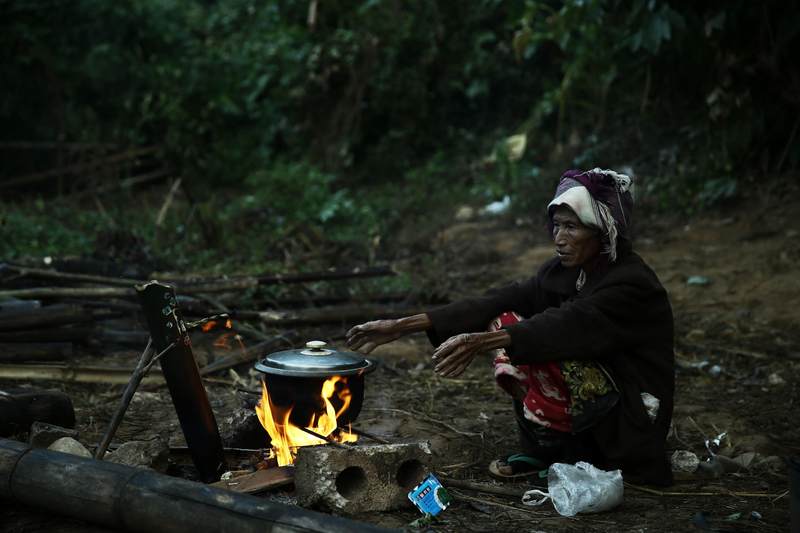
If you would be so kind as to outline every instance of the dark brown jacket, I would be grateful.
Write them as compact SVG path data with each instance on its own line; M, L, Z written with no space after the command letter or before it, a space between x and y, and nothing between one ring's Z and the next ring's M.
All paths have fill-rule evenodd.
M436 309L429 313L433 326L427 333L435 347L448 338L459 333L485 331L490 321L504 311L514 311L527 319L506 327L513 340L508 352L513 363L522 364L555 360L592 359L599 361L610 373L620 392L620 401L610 413L579 437L594 449L595 466L606 469L621 468L626 480L668 485L672 478L665 452L665 442L673 410L674 382L673 319L667 293L650 267L636 253L627 253L612 264L606 264L591 273L580 293L575 290L578 268L563 268L558 259L547 261L532 279L487 292L485 296L465 300ZM660 399L659 413L652 423L640 398L645 391Z

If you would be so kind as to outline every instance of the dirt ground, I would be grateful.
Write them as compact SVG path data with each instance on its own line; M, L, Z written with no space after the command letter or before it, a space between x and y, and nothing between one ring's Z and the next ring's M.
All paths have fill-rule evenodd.
M434 531L683 531L697 528L721 531L789 531L788 482L783 457L800 454L800 429L798 421L800 362L800 203L796 194L759 198L753 205L712 212L692 219L660 218L640 222L635 248L651 265L669 291L676 322L677 390L669 450L690 450L705 459L705 440L727 431L720 453L747 463L739 472L680 480L663 495L627 486L623 505L609 512L564 519L547 504L538 508L523 507L519 499L453 488L454 504L427 528ZM441 379L432 374L429 358L432 350L424 336L415 336L375 350L381 367L368 377L365 404L357 424L360 428L395 439L429 439L436 453L436 472L443 477L495 484L485 470L490 459L515 452L517 437L509 400L493 382L487 361L476 361L459 379ZM542 228L528 222L501 218L457 222L434 237L438 254L419 254L396 265L426 286L455 297L478 293L491 286L531 275L553 253ZM167 435L173 445L181 444L182 437L165 390L138 393L118 434L117 441ZM114 408L119 387L49 384L73 395L82 442L96 444ZM100 531L94 527L2 503L0 509L5 531ZM243 393L224 383L209 385L209 397L220 421L242 402ZM412 510L361 515L357 519L388 527L405 528L420 514ZM103 359L131 366L138 353L128 350ZM239 388L255 388L255 376L239 371ZM308 330L304 335L340 336L344 331ZM526 483L504 483L502 487L526 490ZM291 492L266 496L291 501Z

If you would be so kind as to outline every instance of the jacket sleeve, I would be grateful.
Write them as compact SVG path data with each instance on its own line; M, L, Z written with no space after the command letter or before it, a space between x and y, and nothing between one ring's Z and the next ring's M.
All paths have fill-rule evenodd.
M524 282L518 282L496 289L491 290L481 297L467 299L440 307L427 313L432 323L432 327L426 332L433 346L437 346L452 336L462 333L485 331L492 320L504 312L513 311L523 316L530 316L541 311L545 308L546 295L540 285L538 277L534 277Z
M526 320L505 327L512 339L512 345L507 350L513 364L519 364L570 359L591 359L603 357L638 344L649 338L661 338L663 327L660 318L667 300L664 291L635 284L616 284L599 289L587 297L570 300L557 307L550 307Z

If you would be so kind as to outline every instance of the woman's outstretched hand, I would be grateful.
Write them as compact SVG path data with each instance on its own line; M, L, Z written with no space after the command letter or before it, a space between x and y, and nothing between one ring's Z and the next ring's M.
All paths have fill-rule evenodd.
M346 333L346 342L348 347L353 350L358 350L367 354L371 352L378 346L395 340L409 333L424 331L432 326L430 318L424 313L398 319L376 320L355 326Z
M461 334L451 337L439 346L433 353L434 372L443 377L456 377L462 374L476 356L481 353L494 349L510 346L511 340L509 333L504 330L499 330L494 332Z
M366 354L370 353L378 346L382 345L400 338L403 334L402 330L398 327L398 320L376 320L355 326L346 333L346 342L348 347L353 350L359 350Z

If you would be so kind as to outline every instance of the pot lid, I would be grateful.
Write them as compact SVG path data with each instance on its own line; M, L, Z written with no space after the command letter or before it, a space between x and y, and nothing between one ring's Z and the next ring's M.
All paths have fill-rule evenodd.
M289 350L272 353L260 360L255 366L256 370L269 374L299 377L326 377L334 375L339 375L343 376L363 373L374 369L374 363L356 353L326 348L327 344L323 341L308 341L304 349Z

